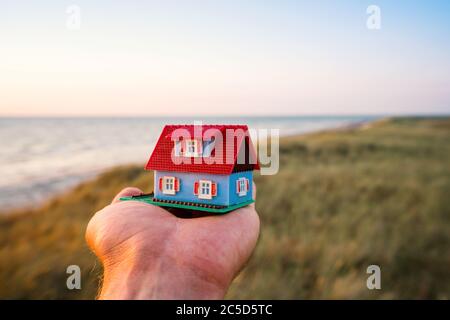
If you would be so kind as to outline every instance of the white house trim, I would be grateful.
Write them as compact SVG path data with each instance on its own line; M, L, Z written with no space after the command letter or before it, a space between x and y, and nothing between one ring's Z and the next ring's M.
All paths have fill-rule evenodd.
M201 199L212 199L212 181L206 180L199 180L198 193L198 198Z
M183 156L188 157L201 157L201 150L200 143L202 142L197 139L187 139L185 142L185 149L183 155Z
M175 185L175 180L176 178L172 176L165 176L163 177L162 190L163 194L174 195L176 194Z
M246 196L248 192L248 188L247 187L249 184L248 179L244 177L243 177L236 179L236 192L240 197L245 196Z

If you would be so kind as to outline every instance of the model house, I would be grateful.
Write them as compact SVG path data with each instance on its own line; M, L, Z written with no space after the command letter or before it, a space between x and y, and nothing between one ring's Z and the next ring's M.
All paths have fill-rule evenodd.
M229 211L252 202L252 186L253 170L259 170L259 165L253 145L246 125L204 125L200 126L188 125L166 125L163 130L145 168L154 171L154 195L150 202L159 205L195 209L205 208L209 211L219 210L223 212Z

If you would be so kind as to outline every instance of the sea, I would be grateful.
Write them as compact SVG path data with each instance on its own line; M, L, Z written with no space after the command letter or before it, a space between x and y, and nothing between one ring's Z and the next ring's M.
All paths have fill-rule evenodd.
M150 155L164 125L169 124L192 124L196 121L200 121L204 124L246 124L252 129L279 129L280 136L299 134L354 125L374 120L376 116L292 116L288 117L250 117L184 118L162 117L110 118L106 117L46 118L0 118L0 213L13 208L37 206L54 194L65 191L83 181L90 179L111 167L126 164L139 164L144 166Z

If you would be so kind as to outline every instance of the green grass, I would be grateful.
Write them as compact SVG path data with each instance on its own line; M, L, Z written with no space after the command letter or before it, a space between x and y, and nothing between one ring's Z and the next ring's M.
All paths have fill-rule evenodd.
M282 140L280 150L280 172L273 176L256 176L258 194L256 204L262 223L261 235L252 259L231 286L227 298L301 299L316 298L418 298L450 298L450 119L414 119L410 118L380 121L364 128L314 134L302 137L290 137ZM143 171L142 166L129 166L114 169L89 182L53 199L42 207L18 212L13 216L0 216L0 298L48 298L89 299L95 297L102 268L84 244L84 229L93 213L107 204L120 189L126 186L137 186L147 192L152 191L152 173ZM82 291L70 291L66 289L66 266L77 263L82 269ZM382 290L367 290L366 285L366 267L371 264L380 264L382 275Z

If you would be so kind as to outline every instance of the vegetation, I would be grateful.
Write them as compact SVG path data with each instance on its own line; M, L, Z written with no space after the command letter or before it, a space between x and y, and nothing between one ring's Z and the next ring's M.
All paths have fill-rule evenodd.
M380 121L361 128L318 133L301 137L290 137L282 140L280 151L280 172L273 176L257 176L255 180L258 186L257 207L262 223L261 235L252 259L230 288L227 298L300 299L321 298L396 298L450 298L450 118L435 119L396 119ZM95 297L102 268L85 245L84 232L88 221L94 212L106 205L121 188L131 185L148 191L152 190L152 173L143 171L141 166L118 167L51 200L42 207L24 210L8 216L0 215L0 298L53 299L90 299ZM66 267L72 264L80 265L82 272L82 290L69 291L66 287ZM366 268L372 264L380 265L382 276L382 290L367 290L366 285Z

